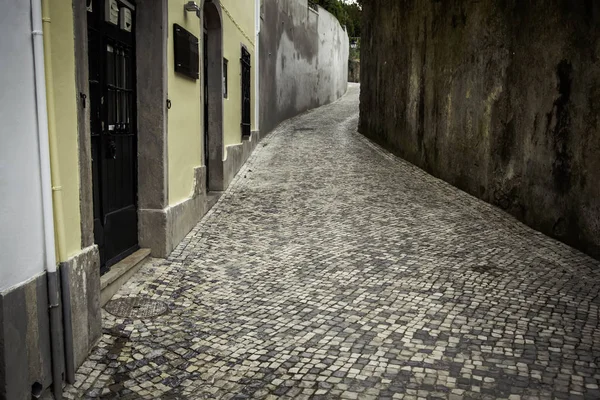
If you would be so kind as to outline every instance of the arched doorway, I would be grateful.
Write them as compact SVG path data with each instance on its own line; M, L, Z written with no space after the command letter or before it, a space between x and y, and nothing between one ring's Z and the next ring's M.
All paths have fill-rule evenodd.
M211 0L206 0L204 4L203 13L204 34L203 41L203 60L204 67L203 71L204 137L204 160L207 171L207 190L223 190L223 67L223 37L221 8L217 1Z

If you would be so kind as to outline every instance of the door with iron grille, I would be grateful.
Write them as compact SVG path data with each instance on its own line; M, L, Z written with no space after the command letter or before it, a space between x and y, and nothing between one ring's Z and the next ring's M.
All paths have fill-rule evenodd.
M242 72L241 76L242 94L242 120L241 125L243 138L251 135L251 61L250 54L246 48L242 47L241 64L241 68Z
M103 273L110 266L138 249L137 220L136 144L137 139L135 83L135 6L131 0L87 0L90 109L94 213L94 230L95 240L99 248Z

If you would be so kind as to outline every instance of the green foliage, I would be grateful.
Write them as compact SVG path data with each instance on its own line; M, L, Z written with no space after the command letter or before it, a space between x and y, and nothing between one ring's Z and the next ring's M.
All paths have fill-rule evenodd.
M360 5L355 3L348 4L340 0L314 0L314 2L322 7L335 16L342 25L346 27L349 37L361 37L361 16L362 10Z

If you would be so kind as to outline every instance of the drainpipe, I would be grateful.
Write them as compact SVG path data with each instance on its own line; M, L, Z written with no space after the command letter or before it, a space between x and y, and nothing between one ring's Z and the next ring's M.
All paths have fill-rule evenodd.
M60 268L58 272L60 281L59 287L61 292L63 325L61 326L64 337L65 365L66 377L69 383L75 383L75 370L73 354L74 353L71 311L70 275L65 263L67 256L63 212L62 187L60 179L60 168L56 129L53 73L52 62L50 0L41 0L42 4L43 39L46 88L46 106L48 118L48 136L49 140L52 190L55 239L55 245ZM57 336L61 331L57 331Z
M50 169L52 185L52 192L54 208L53 212L55 224L56 244L57 257L59 261L65 261L67 256L66 252L64 224L62 205L62 188L60 180L60 170L56 132L54 89L52 62L51 37L50 0L41 0L42 4L43 38L43 46L45 57L46 98L48 121L48 132L50 151Z
M45 268L47 273L48 295L50 318L50 331L51 340L53 393L56 400L62 400L62 356L60 346L60 335L61 327L58 290L58 279L57 275L55 238L53 214L52 183L50 158L49 127L45 81L44 54L44 38L42 26L41 0L31 0L32 30L36 100L37 112L37 126L41 176L42 206L44 237Z

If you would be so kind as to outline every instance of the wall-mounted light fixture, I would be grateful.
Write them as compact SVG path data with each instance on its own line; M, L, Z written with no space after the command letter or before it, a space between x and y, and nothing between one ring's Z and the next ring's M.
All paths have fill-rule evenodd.
M184 5L184 11L187 12L195 12L198 16L200 9L200 8L196 2L194 1L189 1L185 4Z

